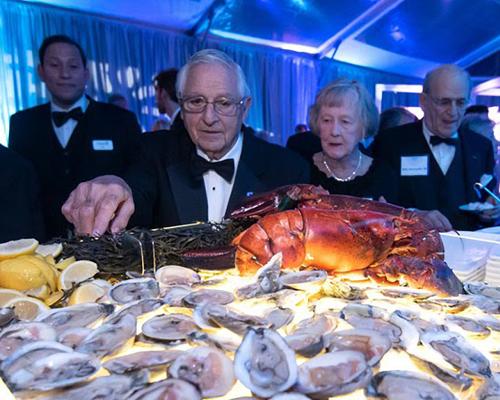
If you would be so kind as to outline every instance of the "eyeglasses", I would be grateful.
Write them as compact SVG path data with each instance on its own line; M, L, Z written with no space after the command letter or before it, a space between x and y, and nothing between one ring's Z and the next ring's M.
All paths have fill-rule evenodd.
M453 99L451 98L437 98L429 95L429 96L434 104L438 107L443 108L448 108L452 106L454 102L456 107L456 108L461 109L465 108L468 104L468 100L464 98Z
M213 104L215 112L221 115L228 116L235 116L239 107L246 101L246 97L244 97L238 101L231 99L223 97L217 98L212 101L208 101L205 97L201 96L195 96L185 99L181 99L180 102L183 111L190 113L200 113L204 112L209 104Z

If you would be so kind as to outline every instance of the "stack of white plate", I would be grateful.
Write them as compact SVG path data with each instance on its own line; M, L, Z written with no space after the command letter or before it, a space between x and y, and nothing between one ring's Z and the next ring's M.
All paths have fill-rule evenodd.
M460 280L465 281L484 281L486 276L487 263L491 248L500 243L500 235L490 233L461 231L453 232L442 233L441 236L445 250L445 260ZM500 264L500 245L498 255Z
M485 282L493 286L500 286L500 245L496 245L491 249L490 254L486 263L486 269Z

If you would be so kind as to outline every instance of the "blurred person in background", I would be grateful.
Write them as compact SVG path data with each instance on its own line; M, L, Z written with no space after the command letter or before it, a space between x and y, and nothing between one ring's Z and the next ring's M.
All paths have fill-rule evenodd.
M107 103L112 104L127 110L129 109L129 107L127 99L121 94L117 93L113 93L108 96L108 98Z
M313 161L312 158L314 154L321 150L321 142L317 134L308 130L307 125L303 124L298 124L295 128L295 133L287 139L286 147L294 151L303 157L307 161L312 165Z
M180 107L178 101L176 90L176 83L178 72L174 67L160 72L154 77L153 82L155 90L155 102L161 117L155 122L151 131L168 130L174 130L183 129L184 127L180 113Z
M380 119L378 131L380 131L394 127L416 122L418 121L418 118L412 113L403 107L393 107L383 111L380 115Z
M467 107L465 111L466 116L470 115L474 115L480 117L480 118L485 120L489 120L489 108L485 105L472 105L468 107Z

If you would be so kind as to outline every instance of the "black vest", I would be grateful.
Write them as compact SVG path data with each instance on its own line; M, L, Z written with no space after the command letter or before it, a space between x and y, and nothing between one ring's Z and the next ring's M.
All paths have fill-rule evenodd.
M447 175L443 175L442 171L431 152L430 159L430 169L429 174L433 182L433 186L436 190L432 193L427 194L433 198L433 203L437 205L435 208L441 211L450 221L455 230L473 230L478 228L476 218L461 211L459 206L467 203L467 191L465 187L465 174L464 161L462 149L462 143L458 143L455 149L455 154L446 174Z

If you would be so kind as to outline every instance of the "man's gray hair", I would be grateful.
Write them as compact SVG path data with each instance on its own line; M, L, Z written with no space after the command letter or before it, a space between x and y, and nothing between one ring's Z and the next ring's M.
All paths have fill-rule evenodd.
M339 107L343 105L349 96L355 95L357 98L354 104L358 107L361 120L364 130L365 137L371 137L377 132L379 119L379 114L372 97L364 86L357 81L344 78L340 78L329 84L319 91L314 104L310 107L309 114L309 125L314 133L319 134L319 128L318 121L321 107Z
M187 74L190 68L199 64L216 64L221 65L226 68L235 73L237 78L237 86L239 95L243 98L251 95L250 90L247 83L246 78L240 66L225 53L219 50L213 49L205 49L194 54L180 70L177 77L176 88L178 98L182 99L182 94L185 87Z
M469 98L472 85L471 79L469 73L465 70L458 66L453 64L444 64L428 72L425 77L423 85L423 93L429 94L431 90L432 83L439 78L443 74L456 75L462 77L466 81L468 85L468 89L467 94Z

